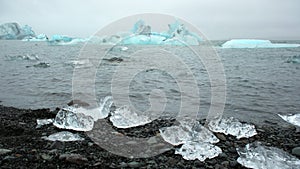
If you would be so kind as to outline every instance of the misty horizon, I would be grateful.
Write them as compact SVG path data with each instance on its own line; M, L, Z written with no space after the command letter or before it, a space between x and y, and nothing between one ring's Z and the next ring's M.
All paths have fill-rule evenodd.
M299 11L300 2L296 0L278 1L280 0L266 0L262 2L257 0L242 2L234 0L229 0L225 2L216 0L199 2L194 0L184 1L175 1L167 0L159 3L149 2L142 2L135 0L131 0L124 2L120 2L113 0L109 2L99 2L94 0L86 2L77 0L73 1L68 0L60 1L42 1L34 0L27 2L19 0L13 1L4 0L0 2L0 24L11 22L18 22L21 26L26 25L31 26L35 33L39 34L43 33L49 36L56 34L66 35L73 37L89 37L102 28L111 23L124 17L141 13L161 13L171 15L183 19L197 27L208 39L213 40L244 39L294 40L300 40L300 20L296 17L300 16L300 9ZM168 23L161 23L167 25Z

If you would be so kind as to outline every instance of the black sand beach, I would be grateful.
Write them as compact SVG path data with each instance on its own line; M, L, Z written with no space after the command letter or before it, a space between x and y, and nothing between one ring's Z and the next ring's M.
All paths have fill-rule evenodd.
M293 125L280 126L275 123L267 122L263 125L257 126L257 135L251 138L238 140L234 137L221 134L215 134L221 140L216 145L222 149L223 153L217 157L212 159L208 159L203 162L197 160L191 161L184 160L180 155L175 155L173 149L154 157L137 159L131 159L115 155L103 149L94 143L86 136L84 132L77 132L86 140L74 142L53 142L42 139L41 137L50 135L61 130L51 125L44 126L40 129L36 129L36 119L50 118L54 118L57 112L47 109L31 110L19 109L11 107L0 106L0 168L201 168L217 169L236 168L245 168L236 162L238 155L235 148L243 147L248 143L256 141L260 141L268 146L273 146L282 149L292 155L292 149L296 147L300 147L300 133L296 133L296 129ZM155 121L142 127L146 129L141 132L141 128L136 128L118 131L126 135L138 137L144 137L150 134L143 131L148 131L153 134L158 133L158 129L162 126L170 125L172 121ZM12 150L7 152L2 149Z

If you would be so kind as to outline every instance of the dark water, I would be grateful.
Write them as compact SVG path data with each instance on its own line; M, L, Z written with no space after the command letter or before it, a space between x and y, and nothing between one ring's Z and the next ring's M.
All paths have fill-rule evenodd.
M291 57L300 55L300 48L256 49L226 49L216 48L217 53L221 58L225 70L227 91L226 104L224 112L224 116L234 116L245 121L259 123L266 120L277 122L282 122L277 114L299 113L300 109L300 64L287 62ZM73 71L75 66L85 71L90 71L89 66L89 60L76 60L83 45L67 46L50 46L42 42L0 41L0 81L1 85L0 90L0 98L1 104L21 108L53 108L65 106L72 98L72 85ZM166 105L165 112L176 113L180 106L180 98L181 94L180 89L174 78L167 72L154 69L139 72L131 80L129 88L129 97L135 107L141 110L146 110L149 106L149 93L154 89L159 89L164 91L168 100ZM137 47L129 45L128 50L124 51L120 48L113 49L105 60L100 65L95 78L95 89L97 99L111 94L111 80L117 67L122 63L130 62L127 56L134 52ZM174 47L174 51L178 52L182 58L192 70L197 82L201 94L201 102L199 112L200 117L204 116L208 111L210 104L210 85L208 75L203 65L192 57L187 53L179 48ZM114 59L114 57L124 59L122 60ZM103 46L102 50L109 50ZM191 105L198 104L191 101Z

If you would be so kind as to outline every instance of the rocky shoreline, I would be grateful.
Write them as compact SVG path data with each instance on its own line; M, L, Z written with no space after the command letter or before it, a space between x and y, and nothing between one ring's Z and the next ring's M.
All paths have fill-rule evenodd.
M291 125L281 126L275 123L266 122L265 124L256 127L258 134L252 138L244 139L236 139L235 137L218 133L216 135L221 141L215 144L220 147L223 151L218 157L212 159L208 159L203 162L196 160L189 161L184 159L179 155L174 154L175 150L174 148L154 157L146 158L127 158L115 155L109 152L97 145L83 132L72 132L78 134L86 140L82 141L70 142L48 141L40 138L63 130L61 130L51 125L44 126L36 130L36 119L54 118L57 112L47 109L31 110L19 109L11 107L0 106L0 168L201 168L218 169L235 168L239 169L246 168L242 166L237 162L238 154L235 148L242 148L247 144L258 140L267 146L271 146L279 148L299 158L300 134L296 132L296 128ZM148 137L159 133L158 129L164 126L169 126L173 124L175 120L157 120L144 126L130 129L114 129L123 134L128 136L141 137ZM202 119L201 123L205 122Z

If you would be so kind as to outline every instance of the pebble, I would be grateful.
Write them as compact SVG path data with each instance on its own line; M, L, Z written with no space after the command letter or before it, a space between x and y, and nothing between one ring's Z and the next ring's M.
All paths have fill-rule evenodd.
M227 140L225 136L223 134L219 133L217 133L216 136L222 141L226 141Z
M12 150L6 149L0 149L0 155L5 154L12 152Z
M300 147L296 147L292 149L292 154L296 156L300 157Z
M133 162L129 162L128 165L129 167L133 168L137 168L141 166L142 164L138 162L134 161Z
M41 158L47 161L51 161L52 160L52 156L51 156L47 154L41 154L41 156L40 154Z
M230 161L229 163L230 167L236 167L238 164L238 162L236 161Z
M221 163L223 165L221 166L228 167L230 162L228 161L224 161Z
M81 165L82 164L86 163L87 161L88 163L88 159L83 156L79 154L63 154L59 156L60 161L61 160L65 160L64 159L68 162Z

